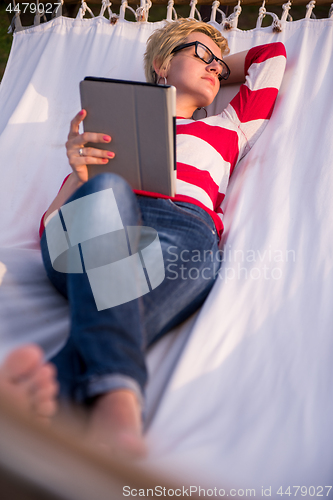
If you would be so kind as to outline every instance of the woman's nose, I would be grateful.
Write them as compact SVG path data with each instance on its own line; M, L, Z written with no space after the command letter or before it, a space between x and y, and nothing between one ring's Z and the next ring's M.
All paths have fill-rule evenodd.
M220 69L220 66L218 62L214 59L213 60L213 61L207 65L206 69L210 72L214 72L219 73Z

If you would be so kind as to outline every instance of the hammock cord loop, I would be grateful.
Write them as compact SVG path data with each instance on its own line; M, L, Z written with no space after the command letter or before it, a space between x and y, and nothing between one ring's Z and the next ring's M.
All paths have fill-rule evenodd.
M174 0L168 0L167 9L167 13L166 20L168 21L177 20L177 13L174 7Z
M330 7L329 13L328 16L329 18L333 18L333 2Z
M20 10L16 10L16 4L15 0L11 0L13 1L14 9L15 14L12 20L7 32L8 34L13 33L15 32L13 31L21 31L23 28L21 23L20 14Z
M122 2L120 8L119 17L122 21L123 20L125 19L126 9L130 10L133 14L136 20L136 13L134 9L128 5L128 4L127 0L122 0Z
M64 0L60 0L60 6L59 4L57 8L56 6L56 8L53 12L52 18L53 16L57 18L57 17L61 17L62 15L62 9L64 2Z
M281 21L292 21L292 17L289 13L290 10L292 5L290 0L288 0L288 2L282 5L282 7L283 13L281 17Z
M107 8L108 12L108 17L111 22L111 18L115 15L114 14L111 9L112 2L109 0L102 0L102 4L99 16L103 16Z
M94 18L95 17L92 11L84 0L81 0L81 5L77 14L76 19L80 19L81 21L84 17L87 10L92 18Z
M316 19L316 17L313 13L313 10L315 6L315 0L311 0L306 6L306 13L305 18L311 18Z
M238 20L242 10L241 5L240 7L241 0L238 0L238 2L233 11L228 17L224 19L223 25L223 29L225 30L229 30L235 28L237 28L238 24Z
M141 0L140 5L141 6L136 9L136 11L135 15L137 22L146 22L148 21L149 11L150 7L151 9L152 4L151 0Z
M259 10L259 13L256 25L256 28L261 28L263 19L267 15L271 16L273 20L272 25L272 31L278 33L282 31L282 26L281 22L276 14L271 12L267 12L265 6L265 0L264 0Z
M225 16L224 12L219 9L220 4L219 0L214 0L212 4L211 11L210 22L216 22L216 13L218 12L222 15L222 19L226 17Z
M195 19L195 13L197 16L199 21L203 21L202 20L200 13L196 7L198 0L191 0L190 3L191 11L190 9L189 19Z
M44 4L40 4L39 1L40 0L36 0L36 12L34 18L34 26L36 26L40 25L40 20L42 16L43 18L43 19L46 23L47 21L47 20L44 9ZM40 11L39 5L42 5L42 11Z

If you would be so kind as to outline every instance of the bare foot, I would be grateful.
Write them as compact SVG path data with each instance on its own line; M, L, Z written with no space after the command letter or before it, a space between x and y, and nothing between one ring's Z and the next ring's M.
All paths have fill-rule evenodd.
M13 351L8 356L0 367L0 394L4 394L10 402L20 410L29 415L36 417L40 420L47 420L55 414L57 409L56 398L58 390L58 385L55 378L56 375L54 366L43 361L43 352L37 345L27 345Z
M121 455L134 458L143 457L146 453L146 447L142 435L142 431L141 408L136 395L132 391L125 389L113 391L99 397L95 403L92 412L89 432L91 441L101 447L106 451L113 451Z

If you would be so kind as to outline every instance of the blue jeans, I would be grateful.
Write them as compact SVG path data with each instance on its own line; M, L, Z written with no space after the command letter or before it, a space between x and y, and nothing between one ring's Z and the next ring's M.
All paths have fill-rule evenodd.
M92 398L115 389L124 388L133 390L141 400L147 378L147 374L144 355L147 347L171 329L186 319L201 306L213 285L219 269L218 238L213 221L207 212L194 204L135 195L129 185L120 177L114 174L102 174L93 178L80 187L65 204L91 194L112 188L123 225L128 227L141 225L154 228L157 232L162 250L165 270L165 277L160 285L138 298L122 304L102 310L97 309L90 284L86 273L68 274L56 271L51 264L45 233L41 240L42 255L47 275L57 290L69 299L71 328L67 343L52 361L57 367L61 396L79 403L88 403ZM97 224L101 217L100 210L91 211L90 222L95 220Z

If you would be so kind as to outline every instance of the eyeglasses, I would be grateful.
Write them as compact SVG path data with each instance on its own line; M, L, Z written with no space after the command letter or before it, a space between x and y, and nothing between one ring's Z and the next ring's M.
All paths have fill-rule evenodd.
M172 54L191 46L195 46L195 55L200 59L207 64L210 64L214 60L216 60L220 66L221 70L218 76L218 80L227 80L230 75L230 70L227 64L221 59L217 57L213 54L211 50L202 43L198 41L190 42L191 43L182 44L174 48L171 53Z

